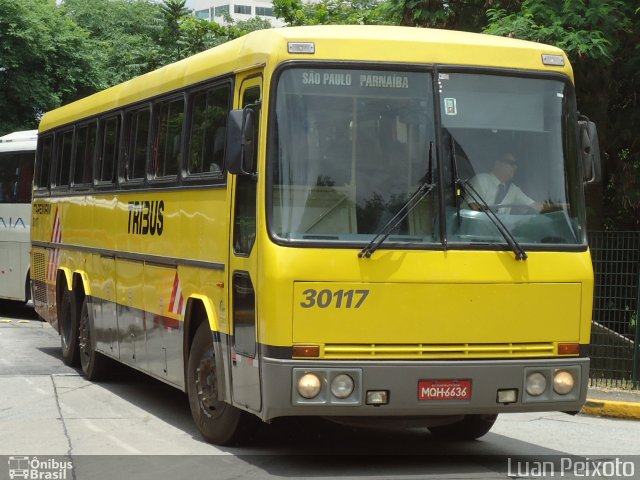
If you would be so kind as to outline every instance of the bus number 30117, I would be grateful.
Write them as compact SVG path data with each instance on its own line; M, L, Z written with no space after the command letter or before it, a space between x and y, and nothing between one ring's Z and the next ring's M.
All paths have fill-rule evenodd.
M305 297L304 301L299 303L302 308L311 308L315 307L324 308L359 308L362 306L369 294L369 290L341 290L334 291L327 289L323 289L319 291L315 289L308 289L302 292Z

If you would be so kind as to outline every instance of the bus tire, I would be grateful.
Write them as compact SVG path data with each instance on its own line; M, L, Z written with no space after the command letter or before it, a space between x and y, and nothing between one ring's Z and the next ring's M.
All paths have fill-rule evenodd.
M465 415L463 419L457 422L451 424L431 427L428 428L432 435L440 439L456 441L470 441L479 438L488 433L494 424L497 418L497 414L489 415L477 414L475 415Z
M83 372L87 380L94 381L98 381L104 377L106 366L107 358L95 350L95 331L91 317L89 299L85 295L81 308L79 319L79 348L80 364Z
M77 311L78 309L76 298L74 292L64 288L61 296L59 308L59 316L61 343L62 356L64 364L75 367L79 365L78 319Z
M199 431L206 440L212 443L220 445L238 444L247 438L253 425L257 423L256 417L229 404L218 399L218 390L214 348L211 331L208 322L204 320L197 329L190 351L187 370L187 391L192 417Z

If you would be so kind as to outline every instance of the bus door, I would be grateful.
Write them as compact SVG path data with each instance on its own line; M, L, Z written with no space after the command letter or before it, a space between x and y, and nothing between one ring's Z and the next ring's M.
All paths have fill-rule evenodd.
M236 403L254 411L260 411L261 407L260 370L257 339L256 296L257 263L256 232L256 196L257 180L255 175L236 175L232 180L231 242L228 274L230 318L231 320L229 342L231 373L232 399ZM236 84L239 88L240 107L256 105L256 119L260 117L257 102L261 99L262 83L262 72L254 70L238 75ZM256 120L256 140L259 126ZM257 149L257 141L253 144Z

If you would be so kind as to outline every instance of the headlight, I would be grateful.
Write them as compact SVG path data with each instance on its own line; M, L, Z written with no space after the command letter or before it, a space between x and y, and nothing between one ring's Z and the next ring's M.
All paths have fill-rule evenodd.
M529 395L534 396L539 396L543 394L546 390L547 382L545 377L542 373L536 372L528 375L526 382L526 390Z
M307 399L312 399L318 395L321 389L321 381L318 376L312 373L307 373L301 377L298 381L297 388L299 394L303 397Z
M554 373L553 388L555 392L561 395L565 395L569 393L573 390L574 386L574 379L573 375L569 372L565 370L559 370Z
M333 379L331 383L331 392L335 397L340 399L344 399L350 396L354 389L354 382L352 378L348 375L344 374L340 374Z

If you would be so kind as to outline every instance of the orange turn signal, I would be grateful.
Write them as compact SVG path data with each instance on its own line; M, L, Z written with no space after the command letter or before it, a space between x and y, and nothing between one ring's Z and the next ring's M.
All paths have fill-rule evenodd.
M320 351L320 347L317 345L293 345L293 357L315 357L315 358L319 357Z
M558 354L561 355L575 355L579 354L579 344L577 343L562 343L558 344Z

